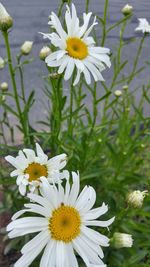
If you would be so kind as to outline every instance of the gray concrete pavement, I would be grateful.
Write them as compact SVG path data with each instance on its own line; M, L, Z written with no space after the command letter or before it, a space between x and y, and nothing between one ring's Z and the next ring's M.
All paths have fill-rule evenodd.
M31 90L35 88L37 101L32 110L32 114L31 119L33 123L38 120L44 118L47 101L43 94L43 83L41 79L41 75L45 75L47 72L45 65L38 58L39 51L43 45L48 43L48 41L43 40L41 35L37 32L48 32L47 18L51 11L56 11L60 2L59 0L51 1L53 0L28 0L24 1L20 0L0 0L5 6L14 19L14 26L10 34L10 40L13 54L13 58L18 52L21 44L26 40L34 40L34 45L32 54L35 58L33 63L25 68L25 76L26 94L28 95ZM127 27L125 34L125 40L138 35L134 31L134 30L138 23L137 18L142 17L146 17L150 22L150 0L132 0L128 1L134 8L134 14L130 26ZM118 21L122 16L120 9L128 2L125 0L109 0L109 13L108 22L110 25ZM90 0L90 10L101 16L103 15L104 0ZM119 29L116 29L111 32L105 46L109 47L113 51L118 41ZM150 70L147 68L144 73L139 75L134 82L134 87L141 85L149 81L150 79ZM125 49L123 57L131 62L135 54L135 43L130 43ZM150 54L149 50L150 44L150 37L147 37L141 58L141 67L145 60L150 60ZM75 0L74 2L80 15L85 9L85 0ZM9 81L7 69L0 71L0 82ZM107 83L109 83L112 75L112 69L108 69L103 73ZM6 54L3 40L0 34L0 56L5 56ZM129 62L124 74L129 73L131 65ZM145 105L145 113L150 116L149 107ZM101 37L101 32L99 26L97 26L97 32L100 39ZM68 90L66 84L66 91Z

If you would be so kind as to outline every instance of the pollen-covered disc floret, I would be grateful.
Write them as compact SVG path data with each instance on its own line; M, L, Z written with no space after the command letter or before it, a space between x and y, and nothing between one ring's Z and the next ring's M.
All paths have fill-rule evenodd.
M7 156L5 159L10 163L17 169L12 172L11 171L11 176L17 176L17 180L16 182L19 187L19 190L22 195L25 195L27 187L29 188L29 191L38 193L38 189L41 183L40 179L41 177L45 177L47 178L49 182L56 182L60 179L63 178L63 172L59 171L66 165L66 161L67 157L66 154L62 154L57 156L50 159L48 159L48 157L43 151L39 144L36 144L36 154L33 149L32 151L31 149L26 149L20 150L17 157Z
M79 195L79 175L73 171L72 176L73 181L72 186L70 186L68 174L64 186L64 188L60 182L56 185L50 185L46 178L41 178L42 183L41 190L41 196L31 193L27 195L33 203L25 204L25 209L18 212L12 217L12 222L7 226L8 236L11 238L17 237L32 233L38 233L35 237L26 244L24 246L21 251L22 255L20 259L15 263L14 267L30 266L34 259L43 251L43 254L39 266L42 267L68 267L79 266L75 255L75 251L80 256L88 267L96 267L94 266L106 267L102 260L104 256L102 248L109 246L109 239L104 235L90 228L91 226L108 227L114 220L114 218L106 221L97 220L99 217L107 212L108 208L104 203L100 207L92 209L96 199L96 194L94 189L90 186L85 186ZM32 213L32 212L36 215L20 218L25 212Z
M88 85L91 83L91 74L95 81L102 81L104 80L101 73L105 68L111 66L109 55L109 49L102 47L96 47L93 37L89 36L93 28L97 23L95 17L91 26L89 28L89 24L92 14L91 12L87 14L83 13L83 24L81 27L79 24L79 19L77 15L75 6L72 3L72 10L67 5L67 9L65 15L66 28L66 32L62 27L60 20L54 12L51 13L50 18L49 24L55 32L48 34L43 34L44 38L48 38L51 42L58 50L52 53L46 57L45 61L49 67L58 67L58 74L64 73L64 79L69 80L73 73L74 69L78 72L74 81L74 85L78 84L82 72Z
M67 46L66 49L68 53L69 56L77 59L83 59L87 57L88 53L88 48L86 44L82 40L78 38L72 37L73 38L68 38L66 41Z
M52 238L56 240L65 242L66 243L70 242L74 239L80 234L80 230L81 220L79 212L73 207L72 206L64 205L62 202L61 206L53 211L52 216L49 221L49 228L51 235Z

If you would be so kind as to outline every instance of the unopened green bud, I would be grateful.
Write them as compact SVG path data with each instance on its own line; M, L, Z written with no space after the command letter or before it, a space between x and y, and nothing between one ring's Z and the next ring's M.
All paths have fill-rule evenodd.
M118 248L128 247L132 247L133 243L133 240L132 235L129 234L116 232L115 234L114 232L113 239L112 237L111 241L115 248L120 249Z
M4 82L0 84L0 89L3 91L7 91L8 89L8 83Z
M21 47L21 49L20 49L22 54L25 55L29 55L32 49L33 43L32 41L25 41Z
M126 16L127 16L132 14L133 8L131 5L126 4L122 9L121 11L125 17Z
M5 65L5 61L1 56L0 58L0 69L3 69Z
M41 60L45 60L46 57L51 54L51 49L47 46L45 46L40 50L39 57Z
M124 90L128 90L129 89L128 85L125 85L121 88Z
M134 208L141 208L143 204L143 201L145 197L148 192L147 190L144 191L136 190L132 192L130 192L127 196L127 201L130 206Z
M120 97L122 95L122 91L118 90L117 89L114 93L116 97Z
M8 30L8 29L12 27L13 23L13 19L12 18L8 13L3 5L0 3L0 30L4 32Z

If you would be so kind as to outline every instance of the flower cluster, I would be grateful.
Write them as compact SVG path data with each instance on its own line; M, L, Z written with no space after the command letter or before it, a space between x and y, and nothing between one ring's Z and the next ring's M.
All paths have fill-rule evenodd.
M109 247L109 238L102 234L90 228L90 226L107 227L113 223L114 218L104 221L96 220L108 211L108 206L103 203L102 206L93 209L96 199L96 193L93 187L89 186L85 186L79 194L80 186L80 182L79 173L73 172L70 174L67 170L62 171L66 164L67 154L62 154L50 159L46 155L38 144L36 144L36 153L30 149L25 149L19 152L18 157L7 156L6 160L10 162L16 169L11 174L11 176L17 176L17 183L19 187L19 191L24 195L28 187L30 193L26 194L31 203L24 204L25 209L18 211L13 217L7 228L9 238L13 238L33 233L38 233L34 238L24 245L21 251L22 255L20 259L15 263L15 267L28 267L44 248L44 251L40 263L40 267L66 267L79 266L74 252L78 253L88 267L100 266L103 267L107 266L101 261L104 256L102 247ZM20 218L24 213L35 214ZM72 179L72 185L69 184Z

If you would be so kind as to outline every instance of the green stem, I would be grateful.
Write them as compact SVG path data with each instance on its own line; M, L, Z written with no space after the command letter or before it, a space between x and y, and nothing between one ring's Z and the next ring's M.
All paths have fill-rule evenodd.
M93 119L91 129L89 135L90 138L92 138L92 134L96 123L97 115L97 103L96 105L97 97L97 84L95 81L93 90L92 94L93 100Z
M74 88L73 84L74 78L74 74L73 76L71 84L70 95L70 99L69 114L69 120L68 131L70 135L71 137L72 135L73 127L72 123L73 111L73 88Z
M86 0L86 13L88 13L89 9L89 0Z
M9 69L10 74L12 83L13 90L14 92L14 96L15 100L18 113L21 125L22 125L22 129L24 134L24 141L26 145L27 138L26 133L26 129L24 123L21 109L19 99L17 88L15 77L15 73L13 68L11 54L10 46L9 42L8 33L7 31L4 31L3 34L5 42L7 53Z
M144 35L143 38L142 38L138 48L136 56L134 61L133 68L131 74L127 83L129 85L133 79L134 78L134 74L135 74L139 59L140 58L143 45L145 38L146 35Z
M121 28L120 33L119 45L117 55L117 62L115 70L114 68L114 73L111 86L110 85L110 90L112 90L115 85L117 79L119 74L120 74L121 58L122 51L123 45L123 37L126 25L126 21L124 21Z
M108 8L109 0L105 0L104 10L103 23L103 34L101 44L102 48L103 47L105 43L107 32L106 28L107 16L107 12Z
M25 89L24 82L23 71L21 63L21 60L22 54L21 54L17 56L18 70L19 68L20 79L21 87L22 99L24 103L25 106L26 104ZM31 140L29 133L30 133L29 120L28 112L25 113L26 117L24 121L25 126L26 130L27 145L28 144L32 143L30 142Z
M118 51L118 60L117 65L118 63L118 68L120 68L121 59L121 55L123 46L123 37L126 25L126 20L125 20L122 25L120 33L120 41Z
M63 1L62 1L59 8L58 13L58 17L60 17L62 13L62 9L64 4Z
M4 142L4 144L7 145L7 142L4 131L3 122L2 121L0 122L1 132Z
M21 62L20 62L22 54L18 55L20 56L17 56L18 67L20 76L21 87L22 97L24 104L26 104L25 91L24 83L23 76L23 71L21 66Z
M62 90L62 75L58 80L54 80L54 79L50 77L50 81L52 89L52 94L50 94L50 102L52 106L52 109L50 115L50 121L51 139L51 145L52 153L55 154L57 149L57 146L56 146L59 142L59 135L61 130L62 116L62 103L63 99ZM58 148L59 150L59 147Z
M58 79L56 94L56 99L57 103L58 115L57 130L57 139L58 137L61 129L62 113L62 87L61 89L62 83L62 76Z

